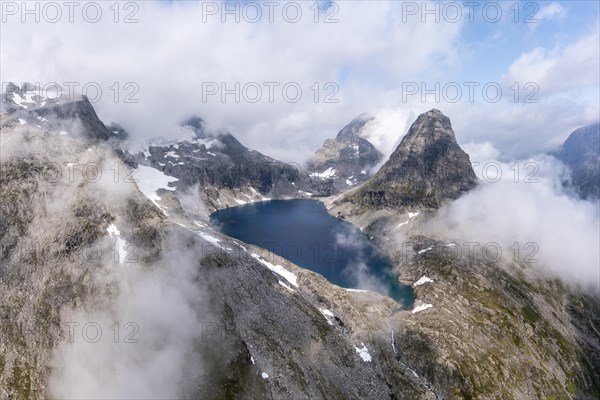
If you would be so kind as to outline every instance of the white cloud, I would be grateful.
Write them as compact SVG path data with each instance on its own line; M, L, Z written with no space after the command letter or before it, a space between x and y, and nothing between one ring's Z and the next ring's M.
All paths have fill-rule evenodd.
M504 257L523 260L531 254L531 260L539 260L528 265L544 274L560 277L567 282L594 290L600 289L598 244L600 240L600 221L596 204L567 196L563 191L560 182L564 173L564 165L552 157L540 155L532 159L519 161L521 173L516 183L513 170L509 169L513 163L506 163L496 160L503 173L503 178L495 183L483 183L479 188L442 208L438 217L429 228L436 232L445 232L445 235L458 243L480 242L480 250L485 243L497 243ZM535 162L537 170L533 175L523 169L526 162ZM515 254L515 242L521 251ZM530 184L523 179L530 174Z
M538 21L537 23L532 23L529 25L530 29L535 29L545 20L561 20L565 18L567 14L567 10L558 2L552 2L540 8L532 17L532 18Z
M561 91L583 89L599 85L599 78L600 62L599 58L600 40L597 26L592 32L572 43L550 49L539 47L523 54L510 65L507 72L503 77L503 81L509 85L515 82L519 82L523 84L527 82L533 82L538 85L540 94L547 95Z
M367 109L377 108L379 93L386 88L439 66L451 66L457 63L455 45L461 29L461 24L423 24L416 19L404 23L395 2L361 2L339 3L338 24L314 23L309 3L303 5L303 16L298 24L286 23L276 11L274 23L235 23L230 15L224 24L217 15L203 22L202 2L139 2L138 24L112 23L112 10L104 7L104 17L95 25L78 19L72 24L62 20L57 23L20 23L18 17L10 18L2 27L2 80L44 82L100 82L104 97L95 105L102 119L120 123L139 139L170 134L181 119L195 112L217 126L228 128L246 144L275 156L294 157L288 149L308 147L314 152L331 132L336 132L354 117ZM226 82L230 89L236 83L258 82L263 90L263 99L255 104L245 102L235 103L232 95L224 105L218 96L212 96L205 104L201 95L203 82ZM138 104L113 103L111 86L114 82L120 82L120 98L133 90L122 87L129 81L139 85ZM304 91L299 103L286 102L282 97L281 85L296 81ZM334 91L323 87L326 82L337 82L340 90L334 97L339 103L323 103L324 96ZM273 103L268 102L268 88L262 82L279 82ZM320 83L319 103L314 103L314 82Z
M2 80L49 82L100 82L104 97L95 105L102 120L120 122L139 143L151 137L178 134L175 125L190 114L198 114L213 126L228 129L246 145L276 158L301 163L353 118L366 111L377 117L369 126L368 136L385 155L390 154L417 115L431 108L438 108L451 117L459 142L490 142L507 157L524 156L558 146L573 129L596 121L598 117L598 60L599 46L597 30L570 43L553 44L554 37L541 41L548 45L523 52L515 61L499 57L499 64L506 63L506 74L492 78L503 84L503 97L499 103L470 102L464 96L459 103L424 101L417 95L405 102L401 88L403 82L460 82L474 79L457 79L465 65L464 56L472 46L464 32L475 27L464 18L458 23L421 23L420 18L410 18L404 23L400 2L340 2L335 24L314 23L310 4L304 2L303 15L299 23L285 23L280 10L275 13L275 22L235 23L232 16L223 24L218 16L210 16L203 22L202 2L140 2L137 24L114 24L107 2L102 20L95 25L77 19L76 23L20 23L18 16L2 24L0 39ZM237 80L241 83L258 82L263 91L263 99L255 104L243 101L235 103L231 94L223 104L218 96L211 96L206 103L202 98L202 82L225 82L231 88ZM283 100L280 86L275 92L275 100L271 103L264 82L297 82L304 92L298 104ZM557 3L550 3L537 12L543 20L560 18L565 10ZM538 103L524 104L523 84L530 81L539 84ZM123 88L128 81L138 84L137 104L122 103L123 96L133 91ZM324 96L333 92L322 87L325 82L337 82L339 90L334 96L338 103L323 103ZM520 104L514 104L510 87L515 81L521 83ZM115 82L120 82L120 102L115 104L110 86ZM319 103L314 102L314 82L319 82ZM479 63L476 52L468 62ZM524 48L526 44L507 43Z

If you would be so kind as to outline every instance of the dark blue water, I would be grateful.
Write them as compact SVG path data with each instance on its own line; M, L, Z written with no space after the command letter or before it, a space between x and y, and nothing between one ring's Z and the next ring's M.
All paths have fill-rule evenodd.
M218 226L223 233L251 244L257 245L285 258L298 265L321 274L331 282L341 287L371 290L390 296L407 309L415 302L412 287L400 284L392 270L392 265L389 259L369 243L367 236L351 224L337 219L329 214L322 203L312 200L277 200L243 205L218 211L211 215L211 222Z

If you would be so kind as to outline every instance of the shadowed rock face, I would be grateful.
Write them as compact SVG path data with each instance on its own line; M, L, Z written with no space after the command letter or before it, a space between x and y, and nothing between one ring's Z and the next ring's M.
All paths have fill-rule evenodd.
M203 188L228 189L253 189L262 195L273 197L294 197L302 193L320 193L323 183L312 180L307 173L296 166L279 161L243 146L231 133L212 133L207 131L203 121L197 117L193 117L183 123L184 127L192 129L194 137L174 143L157 144L149 146L147 150L134 155L136 163L152 167L178 179L180 187L199 185Z
M383 155L366 139L360 136L363 129L374 118L361 115L353 120L339 132L335 139L327 139L321 148L316 152L309 170L314 173L317 178L332 184L334 191L341 192L366 181L371 175L370 171L382 160Z
M342 199L360 207L373 208L393 208L397 209L427 207L438 208L445 199L455 199L476 186L478 182L468 156L457 143L449 118L438 110L433 109L419 116L399 145L379 171L361 188Z
M600 198L600 123L596 123L578 129L571 133L560 149L556 156L572 169L572 182L579 195L583 198Z

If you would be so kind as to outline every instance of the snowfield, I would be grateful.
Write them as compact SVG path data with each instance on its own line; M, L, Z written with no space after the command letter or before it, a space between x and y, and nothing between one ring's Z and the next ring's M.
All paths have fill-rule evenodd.
M177 178L169 176L158 170L150 167L139 165L137 171L133 176L136 181L137 179L137 185L140 191L149 199L167 216L169 215L165 211L157 202L161 198L156 194L156 190L163 189L174 191L176 187L169 187L168 184L179 180Z

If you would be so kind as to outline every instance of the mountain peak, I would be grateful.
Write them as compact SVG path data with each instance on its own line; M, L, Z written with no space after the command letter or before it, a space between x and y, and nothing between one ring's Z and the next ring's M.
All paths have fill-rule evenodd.
M465 192L474 188L478 182L468 156L458 144L449 118L440 111L433 109L418 116L399 145L379 171L363 186L343 199L361 207L382 208L415 208L426 207L437 208L447 199L455 199Z
M339 131L335 139L326 139L323 145L315 154L309 166L313 178L324 180L332 184L333 192L344 191L353 186L361 184L367 180L373 167L379 163L383 156L368 140L361 136L364 126L375 118L365 113L356 117Z
M22 110L30 110L81 101L88 101L87 97L75 92L71 93L67 90L63 90L59 85L52 85L48 87L43 87L39 84L35 84L28 82L23 82L20 86L16 83L10 82L5 85L1 98L2 104L2 108L9 111Z
M354 139L358 136L360 136L360 133L366 124L374 119L374 117L366 113L363 113L356 117L343 128L336 136L336 140L341 141Z
M456 142L456 138L449 118L439 110L435 109L432 109L419 115L416 120L411 126L407 134L403 140L411 141L418 140L418 138L429 141L434 141L439 140L445 137L450 138Z

